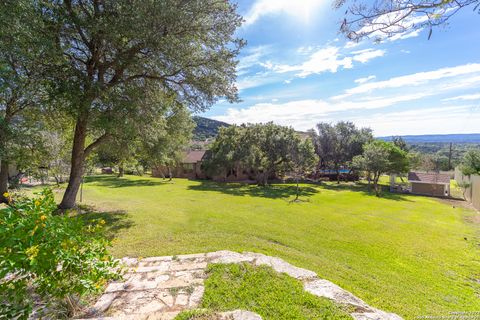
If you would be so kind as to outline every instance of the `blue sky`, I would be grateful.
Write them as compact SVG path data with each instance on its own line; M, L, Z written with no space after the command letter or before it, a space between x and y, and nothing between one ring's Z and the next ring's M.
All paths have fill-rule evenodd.
M314 0L252 0L238 2L240 14L244 16L245 22L237 34L249 42L239 57L237 84L242 102L233 104L221 100L203 115L230 123L263 122L273 121L279 124L292 126L298 130L306 130L314 127L317 122L352 121L359 126L371 127L376 135L469 133L480 132L480 16L467 7L451 18L448 26L434 29L431 40L427 40L428 30L410 31L378 44L368 39L358 43L350 43L338 30L342 12L333 10L330 1Z

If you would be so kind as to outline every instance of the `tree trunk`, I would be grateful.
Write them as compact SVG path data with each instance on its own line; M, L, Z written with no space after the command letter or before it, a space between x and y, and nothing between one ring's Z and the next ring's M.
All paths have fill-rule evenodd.
M379 197L380 195L378 183L380 175L374 174L374 187L376 196Z
M298 201L299 197L299 180L297 175L296 180L296 197L294 201Z
M12 105L7 103L6 105L5 114L3 121L3 125L0 126L0 150L4 156L3 159L0 159L1 162L0 167L0 203L9 203L9 199L8 199L2 195L8 191L8 182L9 162L5 159L5 155L7 152L7 148L8 132L11 120L12 120Z
M119 165L119 170L118 177L123 177L124 175L124 166L122 161Z
M336 169L337 177L337 184L340 184L340 171L337 167Z
M0 203L7 203L9 202L7 198L5 196L4 198L4 193L8 192L8 173L9 165L7 161L3 160L1 161L0 172Z
M81 182L84 171L85 149L85 144L87 129L87 120L80 117L77 120L73 142L72 154L71 159L71 167L68 185L65 192L62 200L58 208L62 210L70 209L74 207L76 202L76 198Z
M257 173L256 177L258 187L259 186L264 186L268 185L268 176L269 176L268 172L264 172L266 171L259 173Z

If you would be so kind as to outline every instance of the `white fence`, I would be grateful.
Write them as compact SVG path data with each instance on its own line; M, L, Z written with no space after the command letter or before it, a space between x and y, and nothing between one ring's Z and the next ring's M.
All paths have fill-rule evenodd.
M467 201L471 202L474 207L478 210L480 210L480 176L478 175L465 176L457 167L455 170L455 180L459 183L468 183L470 186L466 189L465 194Z

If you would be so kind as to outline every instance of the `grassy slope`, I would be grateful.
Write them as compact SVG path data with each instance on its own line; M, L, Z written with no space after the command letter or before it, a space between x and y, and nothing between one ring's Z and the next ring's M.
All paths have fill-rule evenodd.
M293 264L316 271L319 275L334 282L355 294L374 306L411 318L423 314L439 314L455 310L480 310L479 292L480 264L478 244L478 225L467 221L473 218L473 212L447 205L433 198L386 194L382 199L370 195L361 187L328 184L304 187L304 197L310 202L290 203L284 198L293 195L293 186L279 185L265 189L254 186L220 185L210 182L191 181L178 179L168 182L153 178L128 177L120 180L107 176L95 178L84 186L84 200L106 211L121 209L129 213L126 218L121 214L103 214L115 228L119 240L112 250L116 256L149 256L204 252L225 249L240 251L255 251L282 257Z
M324 319L352 319L346 311L337 306L329 299L317 297L304 291L303 286L301 282L284 274L278 274L270 267L263 266L259 267L254 267L248 264L216 264L209 266L208 277L205 283L205 292L201 307L206 310L219 311L229 311L238 309L256 312L265 320ZM186 312L182 315L178 316L178 320L186 320L201 319L205 317L187 316L193 312Z

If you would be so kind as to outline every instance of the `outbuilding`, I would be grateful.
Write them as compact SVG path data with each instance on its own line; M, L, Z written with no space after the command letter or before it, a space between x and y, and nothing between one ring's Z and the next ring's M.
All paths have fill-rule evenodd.
M450 197L450 174L434 173L409 172L408 176L408 180L411 185L411 193L415 194L432 196L443 197Z

